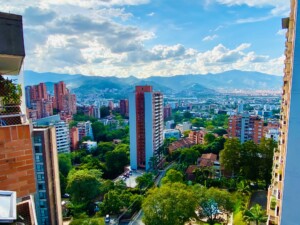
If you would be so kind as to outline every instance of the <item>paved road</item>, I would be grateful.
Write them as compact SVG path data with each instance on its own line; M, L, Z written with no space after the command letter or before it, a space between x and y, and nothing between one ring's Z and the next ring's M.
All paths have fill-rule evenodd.
M143 212L141 209L136 216L131 220L133 221L130 221L128 225L144 225L144 223L142 221ZM155 186L159 185L161 180L165 175L167 170L173 166L174 162L170 163L164 170L161 170L159 175L156 179L154 183L155 183Z

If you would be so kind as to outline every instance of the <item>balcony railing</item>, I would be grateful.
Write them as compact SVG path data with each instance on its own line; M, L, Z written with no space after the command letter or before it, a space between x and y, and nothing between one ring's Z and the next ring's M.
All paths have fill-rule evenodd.
M25 114L23 114L21 110L22 92L21 85L17 84L16 84L11 80L3 78L0 74L0 126L6 126L22 124L26 122L26 118Z

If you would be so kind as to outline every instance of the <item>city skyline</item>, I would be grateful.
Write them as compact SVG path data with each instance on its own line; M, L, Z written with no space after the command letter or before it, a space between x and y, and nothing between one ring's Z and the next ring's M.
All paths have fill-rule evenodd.
M282 75L283 63L284 37L285 31L281 29L281 18L288 16L289 8L289 0L283 0L273 1L269 0L259 1L231 0L179 1L137 0L89 1L50 1L41 0L37 3L33 1L21 2L14 0L4 4L3 11L24 15L24 31L27 56L24 69L33 70L37 72L79 73L88 75L111 76L118 76L123 77L133 75L141 78L154 75L198 74L223 72L232 69L257 71L277 75Z

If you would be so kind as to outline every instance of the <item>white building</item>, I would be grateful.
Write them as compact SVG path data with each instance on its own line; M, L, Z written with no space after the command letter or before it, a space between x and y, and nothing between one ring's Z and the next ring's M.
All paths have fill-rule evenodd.
M165 129L163 132L163 137L164 139L171 138L176 138L177 140L179 139L181 135L179 130L175 129Z
M70 151L70 144L69 127L67 123L61 120L59 115L55 115L51 116L39 119L33 122L35 123L32 124L39 126L44 126L42 125L48 126L54 125L56 132L56 142L57 152L60 153L69 153Z
M87 122L78 122L77 126L79 135L79 141L82 140L83 137L87 136L91 138L93 141L94 139L92 128L92 125L91 127L92 123L89 121L85 121Z
M86 141L82 142L83 147L87 150L90 151L95 150L93 149L97 148L97 142L93 141Z

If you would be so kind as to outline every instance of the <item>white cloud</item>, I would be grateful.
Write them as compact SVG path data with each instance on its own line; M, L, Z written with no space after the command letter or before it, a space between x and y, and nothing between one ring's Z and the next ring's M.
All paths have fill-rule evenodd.
M264 7L269 6L273 7L271 11L271 14L275 16L278 16L285 15L289 12L290 4L290 0L212 0L222 4L231 6L236 5L246 5L250 7Z
M179 43L170 45L155 45L147 48L146 41L156 39L156 34L151 31L145 30L137 26L133 26L126 24L134 15L125 11L125 5L146 4L151 0L89 0L85 1L73 0L57 0L49 1L43 0L37 1L29 0L25 1L11 0L3 6L3 11L19 12L24 15L24 27L26 54L25 69L41 72L78 73L90 75L113 75L122 77L132 75L140 76L187 74L214 73L232 69L253 70L273 74L282 75L283 57L274 58L264 55L259 55L252 51L250 43L243 43L233 48L229 48L222 44L217 45L209 50L202 52L193 48L189 48ZM182 29L175 24L169 23L169 28L175 30ZM218 35L213 35L203 38L204 41L216 39ZM223 27L219 26L217 30Z
M282 29L278 30L279 31L275 34L280 35L285 35L286 34L286 30Z
M210 35L205 37L201 40L204 41L211 41L217 38L219 36L217 35Z
M149 13L146 15L151 17L155 15L155 13L153 12Z

